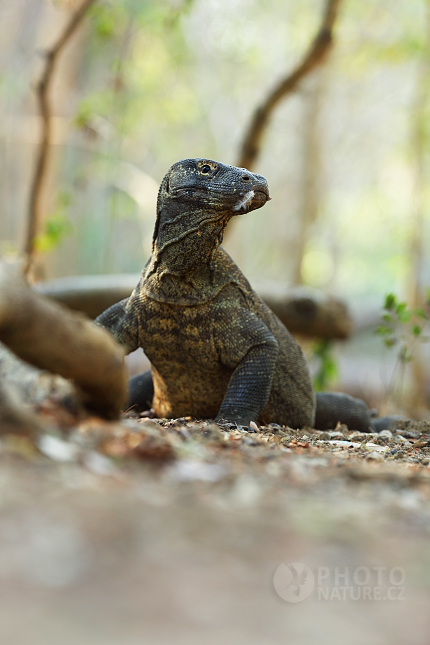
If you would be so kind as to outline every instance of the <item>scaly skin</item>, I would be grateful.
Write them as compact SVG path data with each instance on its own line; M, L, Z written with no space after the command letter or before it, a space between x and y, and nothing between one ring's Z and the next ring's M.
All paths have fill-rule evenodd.
M313 425L315 414L315 398L308 367L300 348L284 326L253 290L237 266L220 246L226 225L233 216L262 207L270 197L266 179L249 171L209 160L187 159L173 165L163 180L159 192L152 255L142 274L141 280L129 298L111 307L97 318L96 323L108 329L129 352L142 347L151 362L154 387L153 407L157 416L173 418L184 416L225 419L244 425L252 421L263 423L275 422L295 427Z

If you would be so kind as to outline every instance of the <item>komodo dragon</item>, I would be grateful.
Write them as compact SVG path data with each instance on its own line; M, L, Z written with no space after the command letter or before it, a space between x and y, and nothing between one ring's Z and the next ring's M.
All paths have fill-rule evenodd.
M186 416L232 421L246 426L252 421L266 424L273 422L299 428L306 426L334 427L339 419L351 428L367 430L370 423L365 403L346 395L317 395L317 406L309 369L300 347L272 311L264 304L231 258L220 246L225 228L232 217L260 208L270 199L267 181L263 176L207 159L185 159L174 164L164 178L159 189L152 255L142 273L141 280L129 298L115 304L100 315L95 322L108 330L130 352L142 346L151 363L152 370L130 380L130 404L145 409L152 406L158 417L176 418Z

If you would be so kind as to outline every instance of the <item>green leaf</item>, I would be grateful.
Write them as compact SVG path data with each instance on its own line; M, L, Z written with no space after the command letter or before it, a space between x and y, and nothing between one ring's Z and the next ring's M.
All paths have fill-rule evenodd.
M338 374L338 368L337 363L332 354L333 346L330 341L322 340L314 342L312 350L313 357L318 360L318 368L313 380L315 391L325 391L332 381L335 380Z
M115 33L118 27L118 12L109 7L101 5L96 5L91 8L91 17L96 33L100 38L107 39L111 38Z
M378 335L383 335L392 334L393 332L394 331L390 328L384 325L381 325L376 328L375 333Z
M36 250L42 253L47 252L51 250L62 242L65 237L72 232L73 227L68 217L62 214L55 214L46 220L43 232L36 237L35 242Z
M397 340L393 337L389 337L391 338L384 338L384 345L389 348L394 346L397 342Z
M390 311L395 309L397 302L397 300L395 294L391 293L390 293L385 296L384 307L387 311Z
M83 128L89 124L94 113L94 111L87 102L83 101L79 106L78 110L76 114L73 119L74 125L79 128Z
M397 312L399 322L404 323L408 323L412 316L412 311L403 308Z
M397 315L398 314L402 312L405 311L407 306L405 302L398 302L395 307Z
M414 324L411 330L413 335L416 337L420 336L422 331L422 327L416 324Z
M49 216L44 223L43 229L40 234L35 237L35 247L41 253L50 251L61 243L65 237L73 231L73 226L68 215L68 209L72 201L72 197L70 193L66 191L61 191L57 197L57 206L56 211Z
M416 308L415 310L415 314L421 318L425 320L428 320L429 318L424 309L420 308Z

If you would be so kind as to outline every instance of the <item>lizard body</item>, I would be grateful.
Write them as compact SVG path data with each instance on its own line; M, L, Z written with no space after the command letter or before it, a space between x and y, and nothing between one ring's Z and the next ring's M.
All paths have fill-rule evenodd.
M112 306L96 319L96 323L108 329L129 352L142 347L152 364L153 396L152 406L157 416L173 418L188 416L231 420L246 426L251 421L266 423L274 422L292 427L313 426L315 419L315 396L307 363L299 346L284 326L253 290L239 268L220 246L225 228L232 216L262 207L270 197L266 179L247 170L204 159L187 159L174 164L162 181L158 197L152 256L144 269L139 283L129 298ZM360 421L368 425L366 413ZM150 380L145 383L152 395ZM142 386L144 380L134 380Z

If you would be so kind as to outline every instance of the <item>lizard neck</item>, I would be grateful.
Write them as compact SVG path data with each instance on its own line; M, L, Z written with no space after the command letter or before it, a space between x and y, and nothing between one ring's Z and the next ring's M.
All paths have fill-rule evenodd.
M160 224L160 231L154 242L153 254L158 274L180 276L187 280L193 275L197 275L202 272L206 274L212 262L214 256L222 241L224 229L227 223L226 219L218 214L205 213L203 217L196 218L193 212L182 213L177 220L166 222L164 226Z
M145 287L149 296L158 300L178 304L193 304L210 300L226 282L220 274L219 262L217 262L218 250L222 241L224 229L229 219L221 213L214 213L198 210L179 213L175 218L170 211L168 218L163 218L161 213L160 222L154 243L152 256L144 276Z

